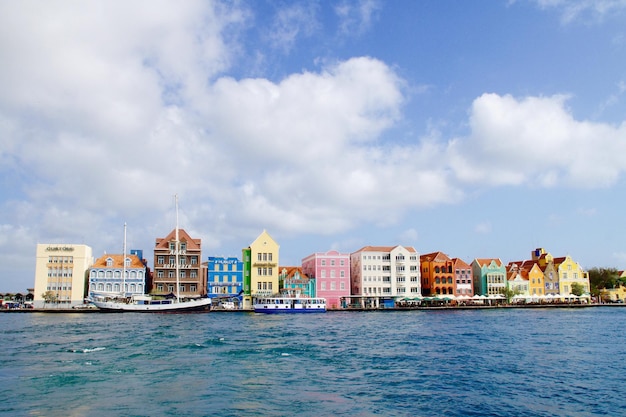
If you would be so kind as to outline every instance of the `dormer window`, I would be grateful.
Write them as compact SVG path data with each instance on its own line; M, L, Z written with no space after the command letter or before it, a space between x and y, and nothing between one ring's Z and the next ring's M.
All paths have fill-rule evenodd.
M176 243L173 241L169 243L169 249L172 251L176 249Z
M181 242L180 245L180 250L182 251L186 251L186 242Z
M125 265L126 267L130 267L131 266L131 262L130 258L126 258L125 261Z
M112 267L113 265L113 259L109 257L109 258L106 259L106 266L108 267Z

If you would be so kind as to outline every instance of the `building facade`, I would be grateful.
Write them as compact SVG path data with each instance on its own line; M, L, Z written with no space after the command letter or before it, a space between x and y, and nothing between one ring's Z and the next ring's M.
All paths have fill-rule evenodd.
M569 256L555 258L543 248L538 248L532 251L532 260L538 263L544 274L545 293L557 296L564 296L572 294L572 285L575 283L583 288L583 294L590 294L590 286L588 272L583 270L582 267Z
M246 248L242 249L242 257L244 265L243 285L243 309L251 309L253 305L253 299L256 297L269 296L274 295L279 293L279 281L278 277L279 273L278 267L279 263L279 246L265 230Z
M507 285L506 272L506 267L499 258L488 258L486 259L476 259L471 263L473 277L474 289L475 295L494 296L503 293Z
M305 297L309 298L316 297L316 292L315 279L310 277L306 274L304 274L301 267L290 266L280 267L279 280L280 294L289 297Z
M88 270L94 262L92 248L86 245L78 244L38 244L36 250L35 278L33 304L35 308L61 307L66 308L75 305L82 304L86 293L85 289L86 275Z
M456 284L455 295L458 297L464 297L468 298L474 296L474 291L472 270L471 266L464 261L459 258L453 258L452 261L453 263L454 277Z
M359 299L360 304L366 308L377 308L382 305L387 306L393 306L396 300L414 295L418 297L421 293L420 270L420 262L419 255L413 247L404 247L399 245L394 247L376 246L370 246L364 247L350 255L351 297Z
M207 270L207 290L208 296L212 298L225 297L241 297L243 289L243 274L244 266L242 261L235 257L208 257Z
M332 249L330 251L313 253L302 260L302 269L303 273L310 277L315 279L316 293L317 297L325 298L328 309L335 309L340 307L341 298L350 297L350 255L341 253Z
M196 298L206 294L206 277L202 274L201 265L201 239L194 239L183 229L178 229L178 239L179 243L178 258L179 283L178 296L183 297ZM176 260L177 256L176 249L176 228L163 238L157 238L154 250L154 262L153 283L149 293L156 295L163 295L177 292L176 287Z
M106 254L96 260L89 270L89 282L88 293L89 297L94 297L97 295L104 295L128 297L137 294L144 294L146 289L147 268L143 261L136 254L127 254L123 263L124 255L120 254Z
M420 255L421 281L421 290L423 295L427 296L445 294L456 295L455 290L456 286L454 265L453 261L449 256L442 252L435 252L427 254Z

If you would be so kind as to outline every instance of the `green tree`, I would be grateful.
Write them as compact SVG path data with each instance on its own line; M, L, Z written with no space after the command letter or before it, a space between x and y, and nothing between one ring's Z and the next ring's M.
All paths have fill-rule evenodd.
M617 269L613 268L599 268L595 267L588 271L589 275L590 287L591 293L595 296L599 295L601 289L610 289L615 288L616 285L620 285L619 277L619 273Z
M53 303L57 301L57 294L52 291L48 290L42 294L42 298L44 299L44 303Z
M571 292L573 295L580 296L584 293L584 287L582 284L575 282L571 284Z
M507 287L502 290L501 293L505 296L507 304L510 304L513 297L520 294L521 293L519 289L513 289L507 286Z

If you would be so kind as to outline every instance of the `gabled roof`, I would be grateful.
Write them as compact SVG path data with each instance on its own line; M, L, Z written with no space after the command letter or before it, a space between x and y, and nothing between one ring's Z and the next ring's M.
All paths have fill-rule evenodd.
M201 239L195 239L191 238L189 234L183 229L178 229L179 233L179 241L187 243L187 250L201 250ZM164 238L156 238L156 244L155 249L169 249L169 242L175 240L176 236L176 229L174 229Z
M423 262L444 262L451 261L450 257L444 253L440 251L431 253L428 254L420 255L420 260Z
M280 266L279 269L279 274L282 275L284 270L285 274L285 278L287 279L291 279L298 274L303 280L307 280L311 278L307 275L308 274L303 273L302 268L298 266Z
M463 260L459 258L453 258L452 260L453 264L456 267L469 268L472 266Z
M482 267L487 266L494 262L497 266L502 267L503 265L502 261L498 258L476 258L475 261L478 265Z
M416 251L413 247L407 246L398 245L394 246L366 246L352 253L369 252L390 252L394 250L396 248L401 246L407 250L407 251L412 253L416 253Z
M123 254L106 254L96 260L92 266L92 268L117 268L115 269L123 268ZM126 258L131 259L130 268L145 268L145 266L142 262L137 255L133 255L127 254ZM112 258L112 266L107 266L107 260Z

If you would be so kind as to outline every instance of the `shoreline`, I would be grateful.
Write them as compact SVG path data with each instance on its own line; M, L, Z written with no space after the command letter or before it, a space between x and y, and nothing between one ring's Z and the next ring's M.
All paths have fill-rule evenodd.
M563 303L561 304L527 304L523 305L469 306L447 306L425 307L421 306L411 307L375 308L359 308L329 309L326 311L331 313L340 312L387 312L410 311L443 311L466 310L514 309L542 309L575 308L616 307L626 307L626 304L571 304ZM0 309L0 313L34 313L57 314L85 314L102 313L111 314L111 312L107 312L96 309L74 309L61 308L57 309ZM243 310L211 309L210 311L200 312L193 312L196 313L255 313L252 309ZM129 312L122 312L126 314Z

